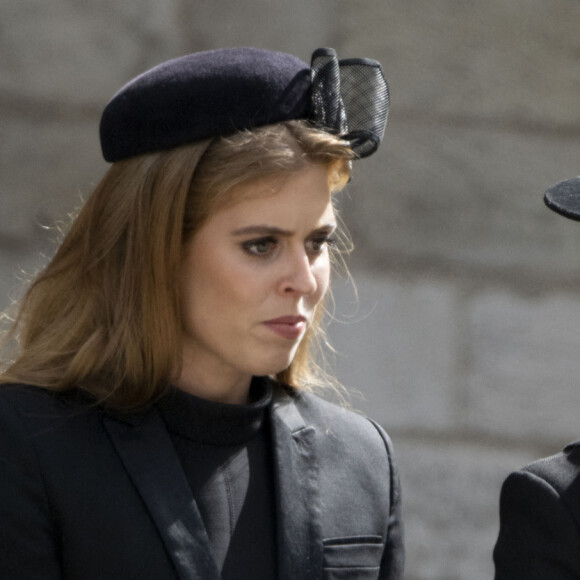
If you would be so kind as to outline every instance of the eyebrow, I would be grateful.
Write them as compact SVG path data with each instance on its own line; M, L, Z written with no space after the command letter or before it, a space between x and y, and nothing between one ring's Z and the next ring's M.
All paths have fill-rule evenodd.
M285 237L289 237L293 235L292 231L273 226L261 225L253 225L237 229L232 232L233 236L256 235L277 235ZM328 223L314 229L315 232L324 231L328 231L336 229L337 225L334 223Z

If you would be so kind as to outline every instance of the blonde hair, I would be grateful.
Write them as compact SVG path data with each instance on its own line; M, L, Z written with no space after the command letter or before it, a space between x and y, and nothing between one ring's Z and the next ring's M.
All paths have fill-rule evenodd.
M347 143L325 132L314 129L301 121L289 121L169 150L127 159L113 164L78 215L51 261L32 283L23 298L7 338L16 337L19 351L14 361L5 364L0 383L25 383L57 391L79 388L91 394L99 404L120 410L131 410L146 405L161 394L180 370L182 330L178 281L184 244L216 210L233 199L235 186L297 170L315 162L328 166L331 187L337 191L346 183L353 154ZM276 378L304 389L320 382L319 371L311 351L322 338L322 307L298 348L293 363Z

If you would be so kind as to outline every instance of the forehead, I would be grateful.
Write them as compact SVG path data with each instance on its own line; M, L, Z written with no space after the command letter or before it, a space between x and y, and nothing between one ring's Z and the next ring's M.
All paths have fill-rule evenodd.
M208 222L233 225L239 227L264 221L286 227L302 225L315 226L322 221L332 221L334 217L331 188L329 187L328 170L325 165L314 165L292 173L234 187L230 193L228 202L211 217Z

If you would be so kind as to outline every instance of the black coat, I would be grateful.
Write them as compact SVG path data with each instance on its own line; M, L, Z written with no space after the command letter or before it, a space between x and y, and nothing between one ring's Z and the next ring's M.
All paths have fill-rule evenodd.
M27 580L131 580L220 579L210 552L204 526L167 430L155 407L141 414L115 415L74 403L35 387L1 386L0 391L0 578ZM271 414L278 530L279 580L366 579L402 579L403 557L399 486L389 438L379 426L363 417L329 404L310 394L277 389Z
M494 552L496 571L495 580L580 580L580 441L566 447L562 453L540 460L509 476L502 487L500 502L500 532Z

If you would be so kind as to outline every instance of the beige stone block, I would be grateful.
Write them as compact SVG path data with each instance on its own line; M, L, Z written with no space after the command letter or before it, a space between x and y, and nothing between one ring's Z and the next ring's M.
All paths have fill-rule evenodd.
M529 134L483 128L478 129L433 123L411 123L397 118L394 111L385 145L374 157L356 163L349 194L341 202L344 219L351 230L361 256L355 257L370 267L389 268L395 263L420 268L430 265L458 272L485 271L515 278L525 271L542 279L554 276L568 277L580 274L580 227L555 215L545 207L542 198L544 190L560 179L580 173L578 150L570 140L551 139L541 134Z
M577 294L554 293L541 296L523 296L499 290L495 291L490 289L473 298L469 310L470 340L470 374L467 382L469 406L464 420L471 429L489 434L554 444L558 448L573 440L580 438L578 415L580 408L580 299Z
M292 53L309 63L312 51L317 48L334 44L334 33L338 16L334 0L318 0L314 2L307 0L254 0L243 2L232 0L202 0L184 3L184 11L188 32L188 51L204 50L236 46L252 46Z
M496 541L499 527L499 496L501 485L508 473L537 458L537 454L530 449L511 450L499 445L487 445L463 438L458 434L453 438L407 439L398 437L395 432L393 439L401 476L407 555L406 578L417 580L487 580L493 577L492 551Z
M428 429L446 428L456 420L456 394L454 381L457 329L454 317L455 290L447 284L428 281L422 282L402 281L382 275L356 272L355 277L358 290L358 301L348 286L337 286L334 293L336 298L335 321L329 326L331 342L337 352L333 365L340 382L349 389L360 392L364 398L353 396L350 404L391 428L411 429L419 425Z
M2 201L2 210L0 214L0 233L6 244L10 239L12 244L29 245L36 248L46 245L55 236L44 228L53 226L56 220L66 220L68 213L77 208L90 193L107 167L100 154L98 135L98 124L96 120L46 121L24 118L5 118L0 128L0 197Z
M559 124L564 131L570 124L580 122L580 110L577 105L580 83L577 64L580 41L576 28L580 17L580 3L569 0L554 0L550 2L539 0L493 0L483 3L421 0L413 1L372 2L367 0L338 0L340 50L357 53L364 51L383 62L392 85L394 106L413 116L429 117L440 115L483 121L492 120L515 123L526 121L548 128L553 124Z
M62 0L3 0L0 39L0 90L3 99L18 107L35 106L30 101L49 102L55 109L78 108L95 105L100 108L117 89L136 74L153 65L178 54L181 48L179 5L178 0L134 0L127 2L104 0L97 2L66 2Z

